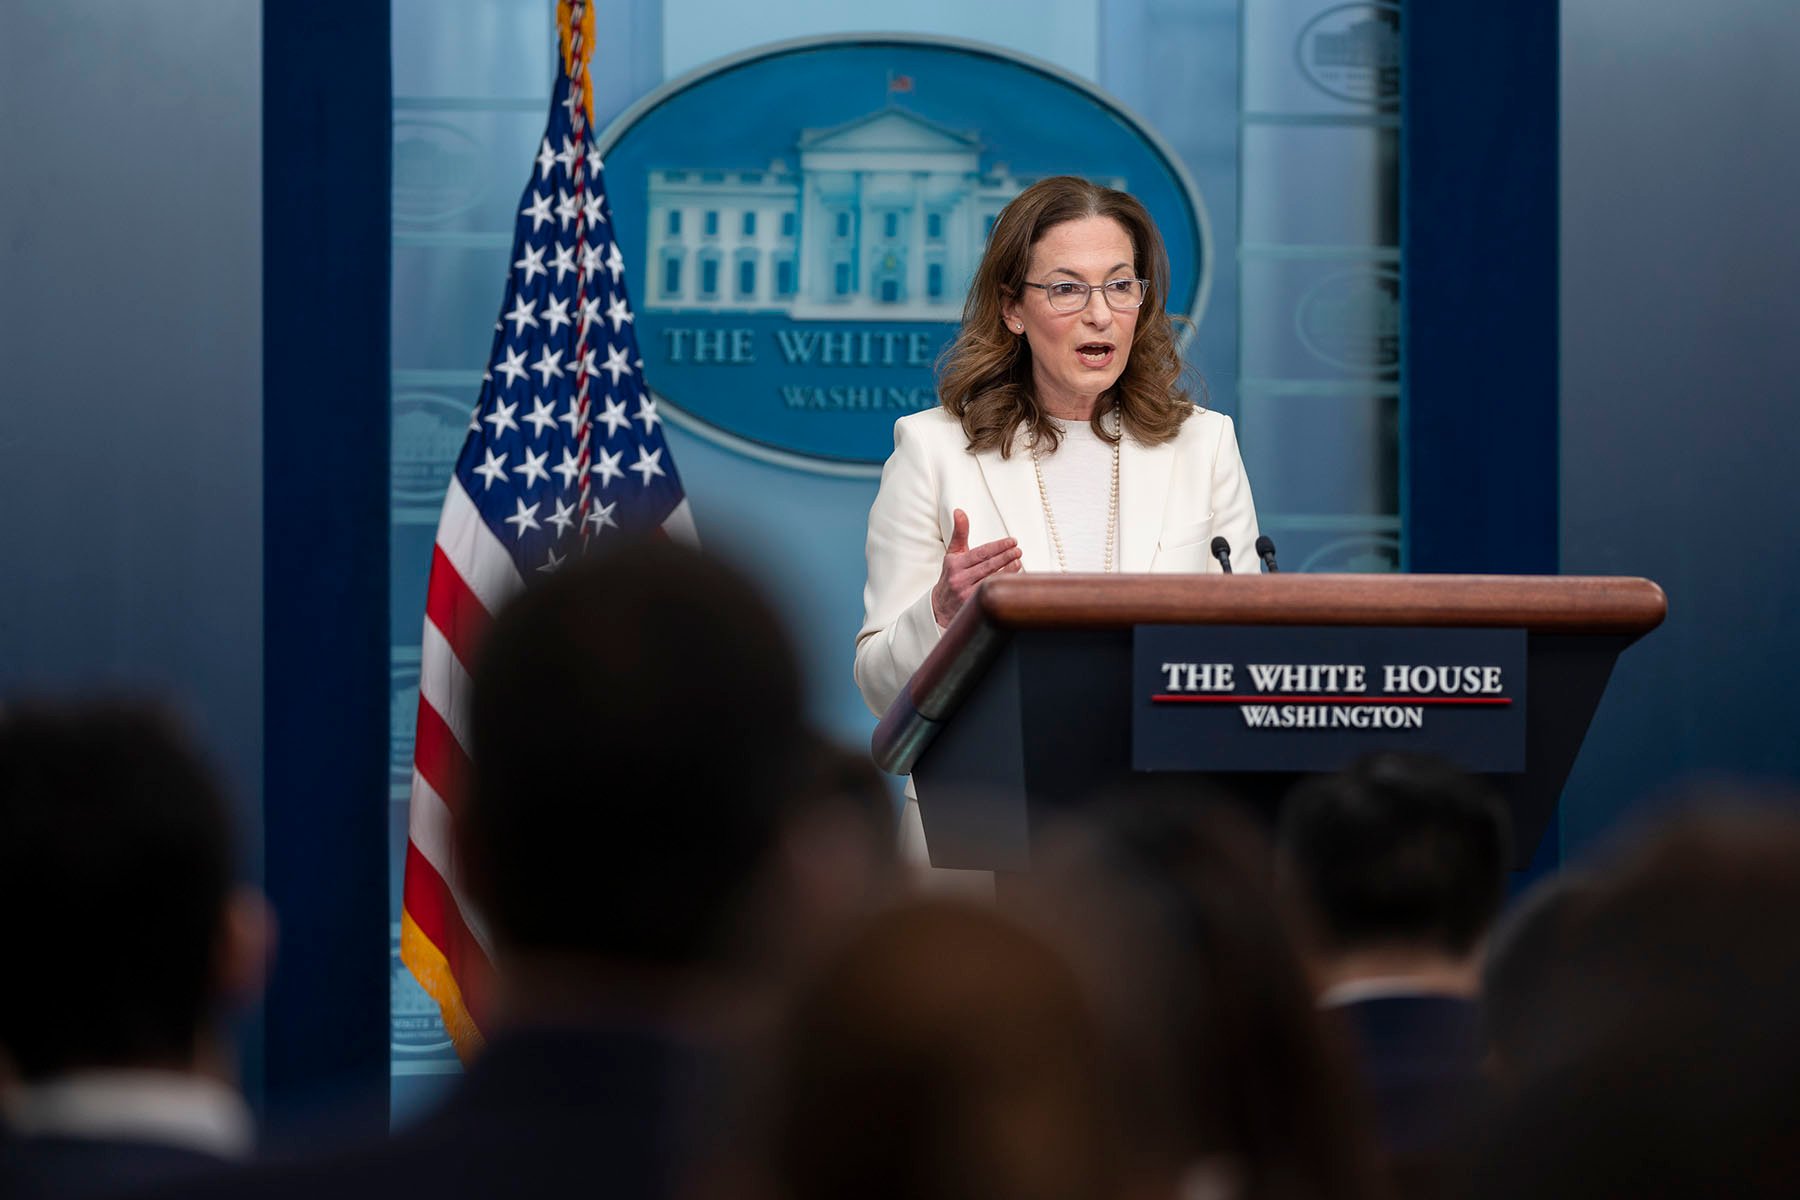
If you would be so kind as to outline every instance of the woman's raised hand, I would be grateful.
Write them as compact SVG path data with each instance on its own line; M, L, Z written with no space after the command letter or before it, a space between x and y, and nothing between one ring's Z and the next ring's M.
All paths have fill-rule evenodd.
M957 613L983 580L993 575L1020 571L1021 553L1014 538L1003 538L972 548L968 544L968 518L962 509L953 510L953 531L943 562L941 576L931 593L934 615L939 626L947 629Z

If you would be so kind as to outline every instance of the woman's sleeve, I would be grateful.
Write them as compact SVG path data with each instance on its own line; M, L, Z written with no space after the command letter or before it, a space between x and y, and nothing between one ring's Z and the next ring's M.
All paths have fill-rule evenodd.
M895 450L885 464L878 493L870 512L866 545L867 579L864 593L865 615L856 643L854 674L860 691L872 711L882 715L941 637L931 603L931 592L940 575L946 544L940 529L937 474L927 443L902 420L895 423Z
M1254 544L1260 535L1251 489L1243 464L1231 419L1223 414L1217 414L1224 424L1218 440L1212 471L1211 505L1214 512L1213 532L1226 538L1229 544L1234 572L1245 574L1261 573L1262 569Z

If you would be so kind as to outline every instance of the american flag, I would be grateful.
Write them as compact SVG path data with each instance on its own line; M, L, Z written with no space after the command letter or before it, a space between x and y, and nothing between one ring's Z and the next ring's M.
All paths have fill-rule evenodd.
M443 1010L446 1026L465 1057L479 1046L492 994L492 947L479 916L465 897L451 845L451 820L468 774L468 698L475 651L494 613L536 575L548 572L599 539L659 530L692 541L692 523L655 402L646 390L620 254L602 184L601 161L593 142L583 70L582 5L576 4L567 31L546 132L521 199L503 305L476 409L445 498L429 575L404 881L401 949L403 960Z

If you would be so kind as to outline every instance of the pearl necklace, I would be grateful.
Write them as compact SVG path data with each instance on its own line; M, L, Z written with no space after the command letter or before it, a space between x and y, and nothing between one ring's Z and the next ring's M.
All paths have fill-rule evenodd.
M1122 441L1122 416L1116 401L1112 409L1114 440L1112 446L1110 492L1103 572L1111 574L1113 570L1120 492L1120 445ZM1030 453L1042 507L1061 573L1068 573L1066 558L1040 466L1040 453L1034 438Z

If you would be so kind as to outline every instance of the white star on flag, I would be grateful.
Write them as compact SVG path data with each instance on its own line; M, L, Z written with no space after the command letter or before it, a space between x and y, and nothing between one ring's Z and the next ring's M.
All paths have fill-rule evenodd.
M623 451L609 454L603 447L597 450L597 460L590 468L591 473L599 476L599 486L604 489L616 478L622 477L623 471L620 466Z
M558 297L548 301L543 314L543 318L547 325L551 334L555 334L561 326L573 324L568 314L569 298Z
M596 417L596 421L606 425L608 439L616 434L620 427L629 426L630 420L626 413L624 402L610 398L603 398L603 411Z
M483 464L474 468L476 474L480 475L485 481L484 490L491 488L496 481L504 480L508 477L504 464L508 456L505 452L497 456L490 447L485 453L486 459Z
M528 447L524 453L524 461L518 469L526 487L534 486L538 481L549 479L549 472L545 466L549 453L547 449L534 455Z
M617 507L617 503L602 505L597 499L591 502L591 509L586 519L586 523L593 526L596 533L608 527L618 528L617 522L613 518L613 513Z
M566 557L559 557L556 553L554 547L548 549L546 562L537 568L537 572L549 574L555 572L566 562Z
M652 478L664 474L660 462L662 455L662 448L651 451L641 445L638 448L638 460L630 465L629 469L641 473L642 486L648 486Z
M514 267L523 270L525 274L524 283L529 286L534 274L549 274L543 264L543 259L545 248L527 245L524 252L525 257L513 263Z
M558 419L568 425L571 437L577 437L582 423L585 417L575 397L571 396L564 412Z
M509 404L497 401L494 410L483 419L493 426L493 436L498 437L509 429L518 430L519 426L513 416L519 405L516 401Z
M566 446L563 450L563 459L553 470L562 477L562 487L565 489L573 487L583 471L576 454Z
M559 229L565 229L579 215L581 207L574 196L559 189L556 210L559 221Z
M521 349L517 351L508 350L504 351L504 361L496 365L495 369L507 378L507 386L510 386L529 372L524 362L525 351Z
M513 309L507 313L503 319L513 321L515 326L513 336L520 336L527 325L534 327L539 323L534 313L536 303L529 300L521 293L516 299Z
M539 170L540 179L547 179L557 160L547 137L542 142L540 151L535 160Z
M631 374L632 369L629 362L627 349L622 346L616 347L608 345L607 354L607 360L601 367L610 374L612 383L616 385L622 376Z
M609 243L606 262L607 268L615 285L618 283L624 268L624 262L620 253L617 242Z
M640 421L644 424L645 435L649 435L661 418L654 400L645 394L640 400L638 411L633 418Z
M531 369L539 372L543 383L547 386L551 378L560 378L564 372L560 362L563 352L559 351L552 352L546 344L541 350L539 360L531 366Z
M577 152L569 138L565 137L562 140L562 148L554 157L556 162L562 166L566 172L572 170L574 160L577 156Z
M608 306L607 316L612 322L615 333L625 324L633 321L633 316L622 297L615 296Z
M521 215L530 217L533 223L532 232L536 232L542 224L553 219L550 210L552 199L548 193L535 193L531 205L519 211Z
M547 429L554 426L556 422L552 407L541 398L534 398L532 411L523 418L526 423L533 426L533 437L541 437Z
M515 525L516 531L516 536L522 538L527 530L536 529L540 527L534 515L540 504L535 502L528 506L521 497L515 501L517 506L515 515L505 518L505 523Z
M576 269L574 258L574 247L559 244L556 248L556 253L550 267L556 272L556 281L560 284L568 273L573 273Z
M603 198L599 193L591 194L583 206L583 220L590 229L605 223L605 218L602 212Z
M555 510L548 520L550 524L556 527L559 536L566 535L569 529L575 522L575 504L555 501Z

